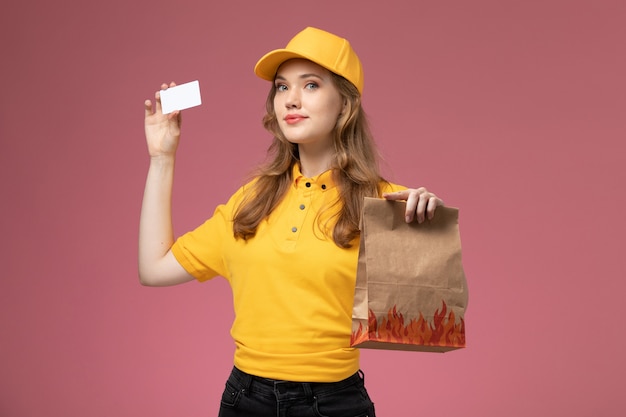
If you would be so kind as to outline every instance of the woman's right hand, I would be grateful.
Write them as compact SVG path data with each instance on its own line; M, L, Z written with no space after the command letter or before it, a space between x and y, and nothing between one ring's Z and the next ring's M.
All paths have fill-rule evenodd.
M144 101L145 113L145 132L149 155L152 157L169 156L174 156L179 142L181 130L181 112L177 111L167 114L163 114L161 104L160 91L155 92L155 105L149 100ZM168 85L164 83L160 88L163 90L177 85L173 81Z
M180 137L181 115L179 111L164 115L162 111L160 91L156 91L154 104L149 100L144 101L145 113L145 132L148 149L151 158L146 179L139 225L139 242L138 261L140 282L144 285L153 286L174 285L193 280L192 276L183 268L172 253L171 248L175 241L172 225L171 205L174 174L175 156ZM162 90L176 86L174 82L160 86Z

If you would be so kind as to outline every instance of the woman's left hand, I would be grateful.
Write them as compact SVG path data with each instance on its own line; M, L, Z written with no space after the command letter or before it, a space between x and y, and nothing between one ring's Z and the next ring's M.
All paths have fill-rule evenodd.
M426 218L433 219L436 207L444 206L444 202L434 194L423 187L416 189L408 189L391 193L384 193L383 198L390 200L406 200L406 206L405 219L408 224L417 218L418 223L422 223Z

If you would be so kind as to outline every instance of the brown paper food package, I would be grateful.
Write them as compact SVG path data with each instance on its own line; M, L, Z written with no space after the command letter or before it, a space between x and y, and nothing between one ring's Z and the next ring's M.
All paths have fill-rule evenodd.
M444 352L465 347L465 326L464 315L468 300L467 285L461 257L461 245L458 221L458 209L449 207L437 207L434 219L419 224L415 221L407 224L405 220L405 202L365 198L361 225L361 233L352 323L352 346L362 348L439 352Z

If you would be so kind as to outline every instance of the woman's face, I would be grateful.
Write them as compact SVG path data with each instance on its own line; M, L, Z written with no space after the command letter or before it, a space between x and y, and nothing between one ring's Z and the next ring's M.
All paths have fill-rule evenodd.
M291 143L302 144L310 144L314 143L332 147L332 135L343 107L343 100L333 81L331 73L324 68L310 61L302 59L291 59L280 65L275 78L276 93L274 99L274 110L280 128L283 134Z

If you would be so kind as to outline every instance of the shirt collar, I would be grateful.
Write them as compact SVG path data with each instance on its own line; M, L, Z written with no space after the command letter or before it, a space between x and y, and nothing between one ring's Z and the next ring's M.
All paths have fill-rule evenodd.
M323 191L326 191L335 187L336 185L333 179L332 169L327 170L316 176L311 178L305 177L301 172L299 163L295 163L292 169L292 173L293 183L294 188L297 188L303 184L309 183L314 184Z

